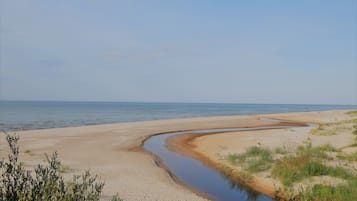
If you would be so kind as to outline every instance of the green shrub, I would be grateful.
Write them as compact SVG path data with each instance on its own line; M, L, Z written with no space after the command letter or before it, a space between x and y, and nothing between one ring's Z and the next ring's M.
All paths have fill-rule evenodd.
M78 175L74 175L73 180L66 183L60 174L61 166L57 153L52 154L52 156L46 155L47 166L37 165L33 172L24 169L23 165L19 160L19 149L18 144L19 136L7 135L6 138L10 148L10 152L8 156L8 161L0 160L0 201L45 201L49 200L54 201L98 201L101 193L104 186L104 182L97 182L97 176L92 176L88 170L80 176ZM112 200L121 200L116 195Z

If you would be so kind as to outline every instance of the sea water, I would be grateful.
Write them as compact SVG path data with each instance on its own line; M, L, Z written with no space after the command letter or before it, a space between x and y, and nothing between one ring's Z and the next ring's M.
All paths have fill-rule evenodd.
M357 105L307 105L285 104L238 104L216 103L150 103L128 102L71 102L49 101L0 101L0 131L11 131L50 128L113 123L176 118L207 116L248 114L302 111L313 111L335 109L348 109L357 108Z

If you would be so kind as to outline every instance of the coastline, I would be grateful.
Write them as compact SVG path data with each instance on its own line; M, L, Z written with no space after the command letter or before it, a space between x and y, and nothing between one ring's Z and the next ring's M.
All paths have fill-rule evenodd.
M298 113L307 113L313 116L322 111L316 112L303 112L268 114L257 114L230 116L206 117L201 117L178 119L158 120L139 122L122 123L61 128L21 131L17 132L20 137L20 157L25 163L26 167L30 167L42 161L44 153L50 153L57 151L62 162L73 170L64 175L70 177L73 173L89 169L105 181L106 184L103 191L104 196L111 195L117 193L125 200L205 200L203 195L198 192L195 193L186 186L175 179L167 168L160 166L160 161L151 155L140 151L143 142L151 136L156 134L184 130L191 130L238 127L249 126L259 126L266 125L258 118L265 117L274 117L280 119L289 118L297 121L302 119L292 117ZM7 148L4 135L0 135L0 158L6 158ZM30 154L23 153L29 149ZM348 110L332 110L331 112ZM266 123L267 126L273 123Z
M249 179L247 179L244 171L242 165L232 165L224 159L229 153L242 153L248 148L252 146L276 148L283 144L289 146L290 149L295 148L307 138L311 138L315 146L329 144L335 145L342 147L354 142L347 139L341 140L340 137L349 138L348 134L337 136L311 136L309 133L312 127L296 127L292 129L281 128L283 129L259 129L248 131L238 131L222 133L198 134L189 134L170 137L167 141L169 149L194 158L216 169L234 181L237 181L247 186L253 190L263 193L272 197L276 196L282 198L285 196L283 191L276 191L285 187L277 180L266 174L253 173L249 175ZM344 111L319 111L321 112L299 113L293 113L261 115L264 118L274 118L289 121L296 121L308 124L312 123L317 124L322 123L333 122L337 120L343 120L348 118ZM293 144L287 144L288 142Z
M267 183L267 182L254 177L247 180L240 176L240 172L235 169L223 164L219 161L215 159L210 155L203 152L197 150L197 146L203 146L195 142L199 139L208 136L227 134L229 135L233 133L245 132L249 132L253 134L258 131L278 130L281 128L256 128L252 127L255 129L248 131L235 131L221 132L205 134L187 134L174 136L170 137L166 140L166 144L169 150L173 151L200 161L206 165L211 167L222 173L229 179L235 182L238 182L254 191L265 194L271 197L275 196L275 187ZM268 126L289 126L304 127L305 125L301 123L275 123ZM243 127L246 128L253 128L251 127Z

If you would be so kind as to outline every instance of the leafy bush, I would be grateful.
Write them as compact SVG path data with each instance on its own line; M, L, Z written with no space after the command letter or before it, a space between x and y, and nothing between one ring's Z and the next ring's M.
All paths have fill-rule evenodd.
M45 201L49 200L54 201L97 201L100 199L100 195L104 186L104 182L97 182L97 176L92 176L88 170L80 176L78 175L74 175L73 180L66 183L61 175L60 176L61 163L56 152L50 156L46 155L47 166L37 165L33 172L24 169L23 164L19 160L19 150L18 143L19 137L17 136L7 134L6 139L10 148L10 152L8 156L8 161L0 160L0 201ZM115 196L111 199L117 201L122 200L117 196Z

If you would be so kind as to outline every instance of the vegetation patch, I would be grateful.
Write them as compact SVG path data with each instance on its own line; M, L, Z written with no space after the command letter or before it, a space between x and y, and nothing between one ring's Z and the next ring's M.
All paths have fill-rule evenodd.
M326 135L324 136L335 135L339 133L339 132L350 131L351 129L350 127L342 126L336 127L332 127L320 125L315 128L311 129L310 133L314 135Z
M25 170L24 166L19 160L18 136L12 135L7 135L6 138L10 148L10 153L8 156L8 160L0 160L0 201L42 201L46 200L57 201L99 201L102 190L104 186L104 182L97 181L97 176L92 176L90 172L87 171L81 175L74 175L73 180L66 182L60 174L61 170L61 162L59 161L57 153L55 153L50 156L46 155L47 165L38 165L33 171ZM117 201L121 200L118 196L114 196L111 201Z
M322 159L332 160L333 158L329 156L326 152L338 152L340 151L328 144L326 144L319 146L315 147L307 146L298 146L297 149L297 154L303 155L307 155L313 158Z
M300 181L305 178L312 176L319 176L326 175L338 177L345 179L353 175L346 170L340 167L332 167L324 165L321 161L312 158L312 156L307 154L301 154L303 155L292 156L288 156L276 162L272 170L272 176L277 178L281 180L283 184L287 186L291 186L295 182Z
M284 155L290 152L288 150L286 147L277 147L274 149L274 153L276 154L280 154Z
M342 152L345 148L357 146L357 111L347 113L354 118L335 122L324 123L313 129L310 132L315 135L333 135L348 131L355 135L355 141L351 144L344 147L336 148L328 144L313 147L310 138L305 139L301 145L294 150L290 150L285 147L278 147L272 150L256 146L248 148L242 154L229 154L226 159L232 164L239 165L248 172L255 173L266 170L271 171L268 177L272 177L281 181L283 186L276 190L277 195L284 195L284 200L309 201L335 201L356 200L357 196L357 176L356 169L353 168L357 161L357 151L350 153ZM318 179L321 176L327 176L337 180L339 178L344 182L334 182L330 183L322 181L316 181L309 185L304 182L305 180L310 181L315 175ZM280 154L274 158L273 154Z
M340 184L336 186L327 185L323 184L317 184L312 187L302 190L299 193L293 200L315 201L339 201L356 200L357 196L357 177L353 177L349 179L347 184Z
M336 156L340 159L350 161L357 161L357 150L356 152L348 154L344 153L340 153Z
M357 110L353 110L355 111L349 111L344 114L346 114L351 116L352 117L356 117L357 115Z
M348 183L346 184L340 184L335 186L323 184L316 184L311 187L301 189L297 195L290 190L283 191L289 196L289 200L295 200L314 201L318 200L325 201L335 201L354 200L357 196L357 178L355 174L339 166L333 167L323 164L322 159L325 159L325 155L324 151L328 151L339 152L337 156L344 160L355 161L357 156L357 153L349 154L343 154L333 147L329 145L322 145L322 146L310 148L306 147L298 149L296 155L289 155L280 160L276 161L272 169L272 176L281 180L285 187L292 186L293 182L298 182L305 178L313 176L320 176L325 175L342 178Z
M227 156L227 160L231 163L235 165L239 162L241 163L243 168L248 171L251 172L258 172L262 171L267 170L270 168L273 161L272 154L271 150L267 148L263 148L255 146L248 148L244 153L240 154L230 154Z
M352 132L357 134L357 118L353 119L349 119L335 122L323 123L319 124L317 127L313 128L310 130L310 134L317 135L335 135L339 133L339 132L343 132L353 130ZM351 124L353 124L352 128L351 125Z
M277 190L277 194L283 192L286 200L323 201L337 201L354 200L357 196L357 178L356 174L340 166L329 166L324 164L324 161L333 159L337 157L345 161L355 162L357 159L357 152L350 154L344 154L341 150L334 147L329 144L326 144L312 148L311 139L308 138L294 151L289 152L286 147L281 147L275 148L273 152L269 149L255 146L246 149L246 151L240 154L229 154L226 159L231 163L235 165L239 164L245 170L249 172L254 173L270 169L271 176L280 180L284 186L282 190ZM343 183L332 185L328 185L324 183L302 187L294 190L294 184L314 176L329 176L343 179ZM273 153L284 155L279 159L273 160ZM335 152L337 155L329 157L328 152ZM242 175L234 172L239 179Z
M355 125L353 125L353 129L354 129L352 132L352 134L357 135L357 124Z

